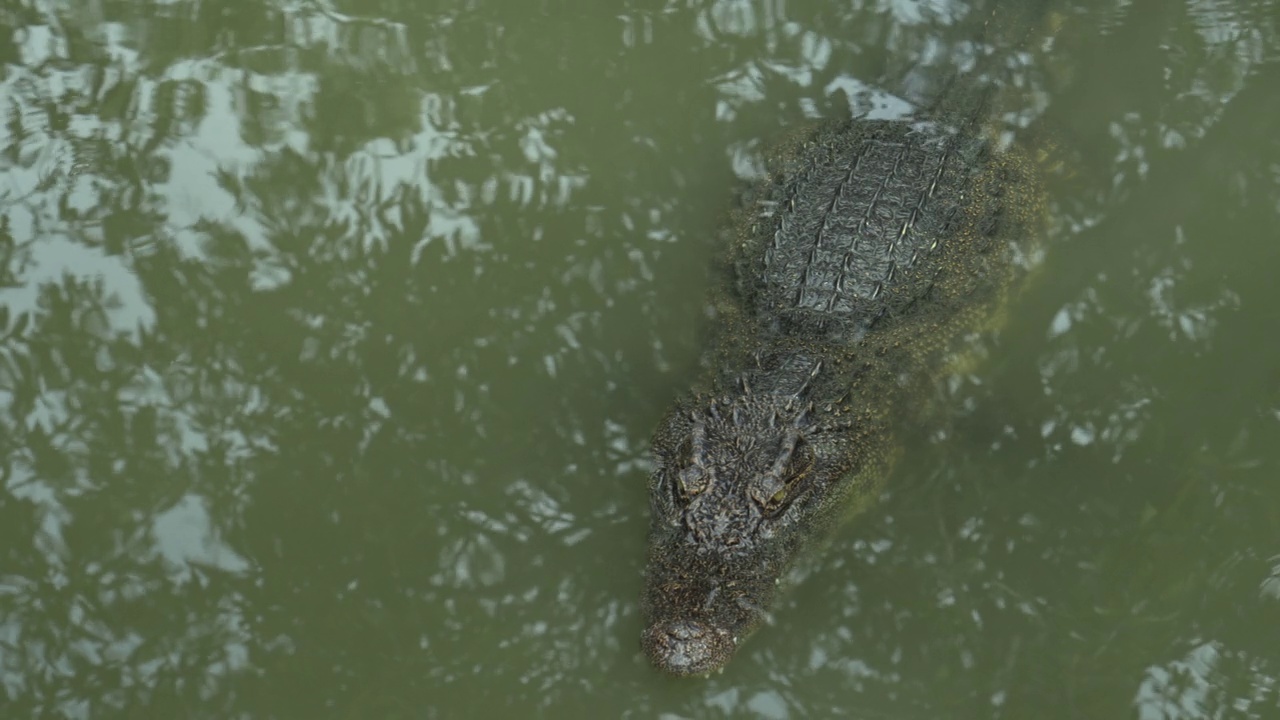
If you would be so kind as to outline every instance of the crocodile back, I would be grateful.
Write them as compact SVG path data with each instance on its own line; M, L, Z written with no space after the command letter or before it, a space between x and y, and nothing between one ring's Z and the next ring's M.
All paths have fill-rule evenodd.
M767 319L783 334L805 336L838 333L843 340L859 338L876 325L911 313L917 303L932 293L943 267L963 262L968 281L981 285L988 268L983 256L998 248L1000 218L1004 215L1000 200L984 190L982 175L990 170L992 156L987 140L967 129L956 130L933 122L897 120L857 120L817 129L785 155L762 197L765 217L752 225L745 266L738 269L753 291L748 299L748 314Z

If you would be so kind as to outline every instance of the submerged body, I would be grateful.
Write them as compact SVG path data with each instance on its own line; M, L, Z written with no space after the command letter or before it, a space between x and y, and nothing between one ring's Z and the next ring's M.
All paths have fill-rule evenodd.
M1023 155L1012 149L997 149L989 137L971 124L955 127L924 120L858 120L816 129L784 152L760 190L756 211L737 220L725 286L716 290L716 332L698 386L672 408L655 433L652 448L655 465L650 484L651 519L643 647L656 666L678 675L704 674L722 668L744 638L767 617L779 583L805 548L825 538L834 520L865 506L875 495L895 452L894 429L921 406L942 370L947 349L991 319L1010 287L1040 211L1038 186Z

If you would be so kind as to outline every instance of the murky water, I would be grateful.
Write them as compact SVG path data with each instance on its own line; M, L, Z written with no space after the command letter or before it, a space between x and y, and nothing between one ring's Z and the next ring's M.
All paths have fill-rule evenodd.
M0 5L0 718L485 718L489 717L1280 718L1280 258L1280 6L1273 0L1053 0L1046 38L1021 54L1013 96L1031 141L1050 151L1053 228L1041 276L1018 301L981 367L946 381L956 409L946 426L912 434L882 503L848 528L722 676L675 681L651 671L638 648L648 435L664 407L694 374L708 259L737 182L755 172L766 141L805 119L898 107L906 78L937 80L966 58L980 18L956 1L597 2L11 2Z

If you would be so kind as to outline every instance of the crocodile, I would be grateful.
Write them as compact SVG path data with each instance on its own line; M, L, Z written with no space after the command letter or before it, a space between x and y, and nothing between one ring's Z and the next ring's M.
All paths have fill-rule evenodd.
M895 433L920 415L961 340L990 327L1028 263L1043 212L1043 191L1030 156L1017 143L1001 142L973 109L958 123L928 112L900 119L854 119L811 126L777 152L747 205L729 222L721 278L712 295L713 331L694 388L674 402L651 438L650 517L642 647L655 667L677 676L704 675L722 669L748 635L769 619L779 587L808 549L827 541L838 521L862 510L875 498L900 450Z

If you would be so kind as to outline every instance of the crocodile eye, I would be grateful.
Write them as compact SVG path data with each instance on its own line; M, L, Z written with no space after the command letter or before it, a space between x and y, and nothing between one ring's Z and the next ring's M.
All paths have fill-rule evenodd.
M694 462L692 440L686 439L679 447L674 459L674 480L669 484L672 501L679 505L686 503L692 497L705 491L709 484L710 478L705 468Z
M766 514L770 514L778 508L786 497L787 486L778 478L771 473L760 478L750 489L750 495L761 507Z
M689 495L695 495L704 491L708 485L706 474L703 468L696 465L692 465L682 469L678 475L679 482L684 492Z
M756 498L759 503L763 512L766 517L770 517L776 514L785 506L792 484L783 484L771 495L764 499Z
M811 449L801 440L792 453L782 478L771 473L760 478L750 492L753 498L761 507L762 511L767 518L780 512L790 499L801 486L803 481L812 469L814 460Z
M677 456L680 469L677 475L678 484L685 497L690 497L705 491L709 483L709 477L704 467L695 461L693 443L692 439L686 439L680 446Z

